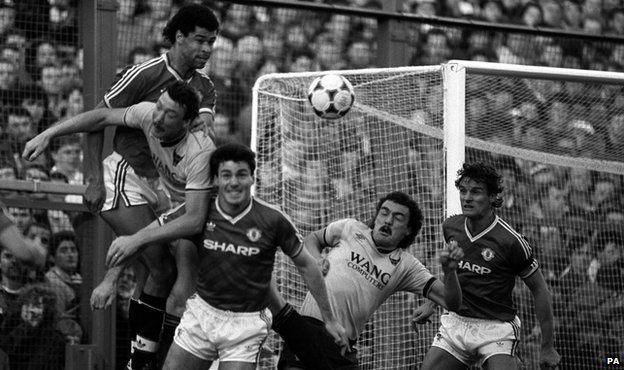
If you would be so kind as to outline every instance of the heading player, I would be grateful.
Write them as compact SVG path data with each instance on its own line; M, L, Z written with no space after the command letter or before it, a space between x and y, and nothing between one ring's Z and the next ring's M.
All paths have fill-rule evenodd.
M444 313L441 317L441 326L423 362L422 369L465 369L479 362L487 369L518 369L516 354L520 322L513 305L512 292L518 275L531 290L535 303L535 311L541 328L542 338L540 354L540 364L556 368L561 358L553 346L553 325L552 298L528 241L496 214L494 209L501 206L502 178L493 167L482 163L464 164L454 185L459 189L462 214L450 217L443 224L444 239L448 242L456 242L464 251L464 256L459 263L457 272L461 286L463 299L461 307L455 312Z
M321 260L331 304L338 319L345 327L350 344L355 344L366 323L376 310L395 292L404 291L422 295L451 310L459 309L462 299L461 291L456 273L457 262L463 255L462 249L452 242L441 255L440 260L445 274L443 283L437 279L412 255L406 251L421 229L423 218L420 208L406 193L392 192L380 199L376 208L376 216L371 224L367 225L354 219L343 219L331 223L326 227L310 234L303 242L312 255L320 259L322 249L329 248L327 255ZM271 310L275 313L273 328L286 341L286 347L280 358L280 369L358 369L357 353L354 348L345 353L334 342L320 323L319 307L314 297L308 293L303 303L299 314L273 289Z
M215 151L210 160L210 166L215 184L218 188L218 195L211 205L199 247L199 264L197 293L190 298L165 363L164 369L206 369L218 358L221 366L225 366L229 369L255 369L260 349L269 333L272 318L267 309L269 302L269 289L275 255L278 247L293 260L319 305L319 310L329 332L340 345L345 345L344 329L338 323L332 313L322 275L315 260L303 246L299 233L287 216L276 207L251 196L251 187L254 183L255 155L249 148L239 144L226 144ZM129 249L109 250L108 261L114 265L128 257ZM171 214L169 218L175 219L178 215ZM119 251L123 256L114 257Z
M174 205L179 205L186 201L186 213L176 221L151 231L148 236L133 235L116 239L111 249L116 245L138 244L145 246L155 243L161 243L196 234L202 230L210 196L209 158L215 147L211 139L200 132L189 132L189 126L198 113L199 98L195 89L184 82L177 81L170 85L155 103L143 102L124 109L98 109L83 113L48 129L27 143L24 152L24 157L29 160L36 158L45 149L52 138L60 135L103 128L110 125L138 128L142 130L148 141L150 151L168 195ZM161 311L144 312L139 318L145 322L146 328L138 330L136 341L144 345L136 345L132 365L152 361L158 346L165 302L175 280L176 267L170 253L161 247L152 247L142 254L142 260L150 272L150 284L146 284L143 292L136 290L135 297ZM174 250L178 268L178 279L173 287L173 296L180 300L175 303L176 314L181 315L186 300L194 290L196 267L196 248L191 242L180 240Z

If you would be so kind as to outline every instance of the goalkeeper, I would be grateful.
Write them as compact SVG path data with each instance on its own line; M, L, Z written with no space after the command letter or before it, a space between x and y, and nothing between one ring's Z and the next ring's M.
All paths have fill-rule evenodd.
M309 292L302 305L300 314L284 301L273 284L271 310L274 314L273 328L284 340L286 344L279 361L279 369L358 369L357 351L353 347L366 322L388 297L399 290L420 294L451 310L457 309L462 302L461 291L456 273L457 262L463 255L463 250L451 242L440 258L445 275L443 283L438 280L413 256L405 250L411 245L421 228L423 217L418 205L406 194L392 191L377 203L376 217L370 226L353 219L343 219L331 223L326 227L310 234L305 240L305 247L320 261L333 310L345 328L350 342L348 349L341 348L325 330L318 305ZM325 258L320 258L323 248L330 249Z
M517 276L521 277L532 293L535 303L535 312L540 323L542 339L540 355L540 366L548 368L556 368L561 358L553 346L553 323L552 298L529 243L506 222L497 216L494 209L503 203L499 195L503 189L501 185L502 178L493 167L480 163L464 164L455 183L459 190L462 214L450 217L442 224L445 241L456 243L466 252L459 264L457 272L462 289L463 300L460 308L454 312L445 313L441 317L441 326L423 362L422 370L441 369L447 370L466 369L478 362L486 369L518 369L516 351L519 338L520 321L513 306L512 293Z

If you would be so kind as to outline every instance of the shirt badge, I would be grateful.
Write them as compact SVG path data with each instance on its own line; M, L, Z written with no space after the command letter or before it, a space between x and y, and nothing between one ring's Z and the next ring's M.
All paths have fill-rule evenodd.
M206 222L206 227L207 231L211 232L215 230L216 224L212 222L208 222L207 224Z
M489 261L493 259L494 257L494 253L492 249L488 248L484 248L481 253L482 256L485 261Z
M256 242L261 238L262 234L260 230L256 228L252 228L248 230L247 229L246 235L251 242Z

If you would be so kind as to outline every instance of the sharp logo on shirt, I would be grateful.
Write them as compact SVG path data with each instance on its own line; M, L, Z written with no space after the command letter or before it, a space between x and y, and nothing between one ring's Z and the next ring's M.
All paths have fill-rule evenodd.
M489 261L493 259L494 257L494 252L492 249L488 248L484 248L481 253L482 256L485 261Z
M230 253L238 255L247 256L252 256L256 255L260 253L260 249L256 247L240 246L235 245L230 243L220 243L220 242L208 239L204 239L203 245L205 249L211 250Z
M248 239L252 242L256 242L260 239L262 235L261 231L257 228L252 228L248 230L247 229L246 235Z
M351 251L351 260L346 264L351 268L360 273L370 283L377 288L381 290L387 285L391 277L389 273L383 271L379 267L367 260L356 252Z
M184 158L184 156L178 155L174 149L173 154L173 165L176 166L177 166L180 161Z
M478 264L470 264L470 262L464 261L460 261L457 266L461 269L471 271L475 273L483 275L485 274L489 274L492 272L489 268L477 265Z

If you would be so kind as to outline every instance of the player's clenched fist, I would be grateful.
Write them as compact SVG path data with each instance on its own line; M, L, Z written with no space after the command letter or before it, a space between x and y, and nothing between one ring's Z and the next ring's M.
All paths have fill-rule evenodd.
M458 263L463 257L464 255L463 249L459 247L457 241L451 240L443 251L441 251L439 259L442 266L444 272L445 272L457 269Z

